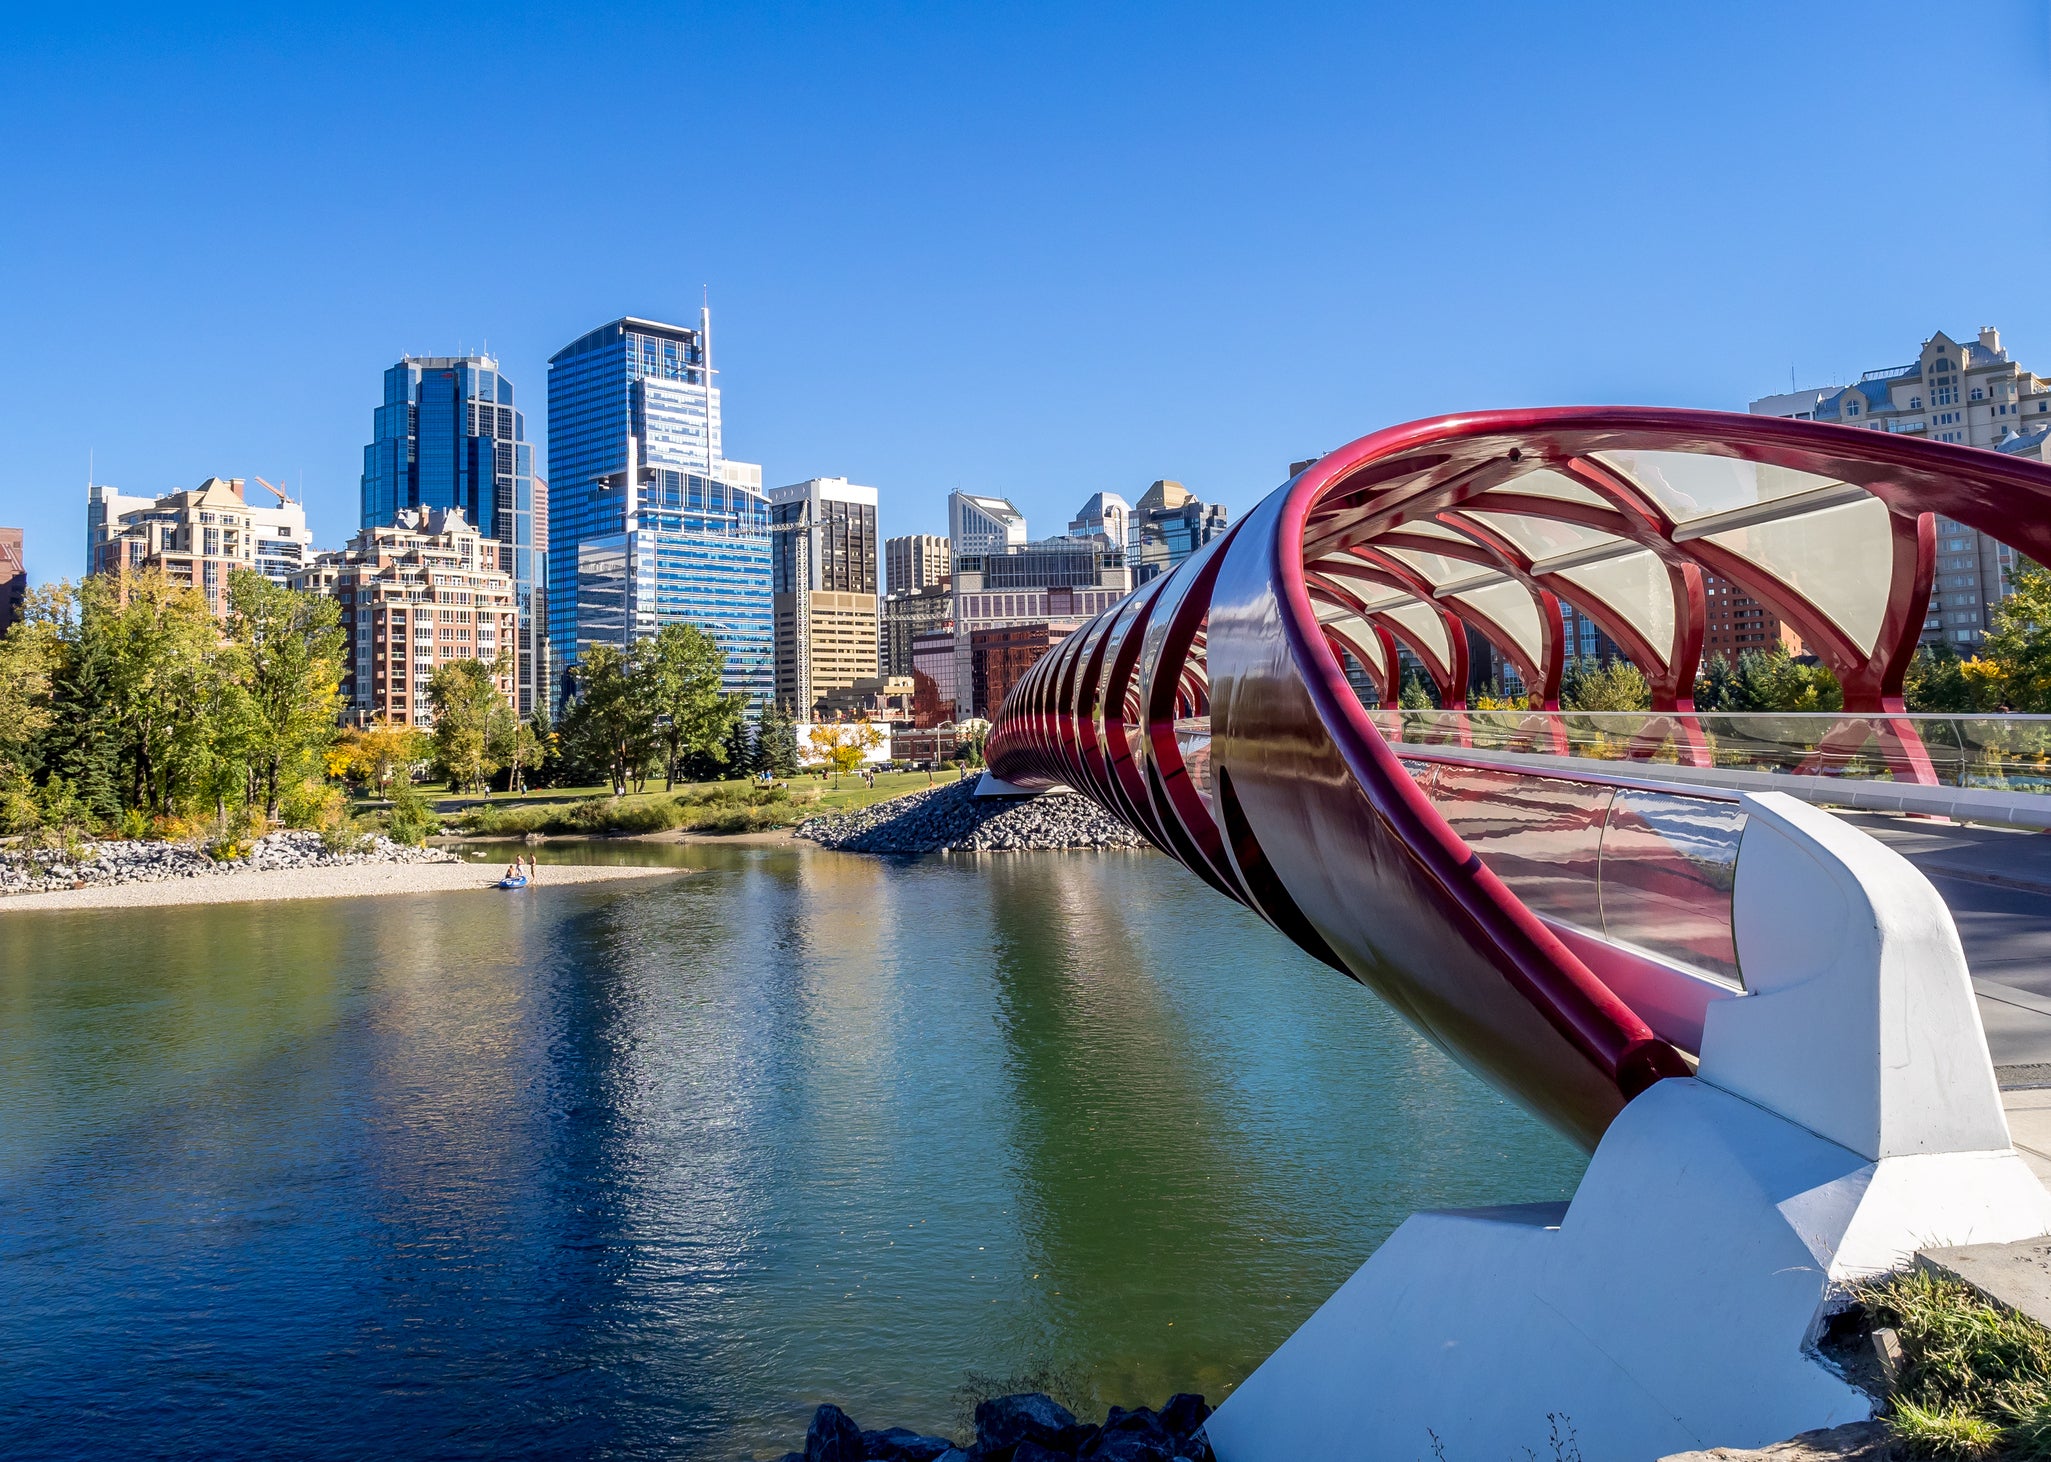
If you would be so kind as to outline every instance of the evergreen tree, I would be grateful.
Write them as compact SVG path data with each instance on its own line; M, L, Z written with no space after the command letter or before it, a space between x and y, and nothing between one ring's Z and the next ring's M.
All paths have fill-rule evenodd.
M1695 708L1700 712L1727 711L1732 709L1731 701L1734 685L1733 669L1727 658L1719 652L1700 666L1694 690Z
M105 823L117 822L123 811L115 734L108 720L108 656L102 638L80 636L75 620L58 629L58 650L50 687L49 724L39 746L42 776L64 778L76 800L93 816Z
M735 716L728 730L725 742L726 764L730 774L742 777L753 776L758 770L758 756L755 727L744 713Z
M759 771L773 777L786 778L797 775L801 769L798 754L795 719L785 707L773 704L763 711L756 739L756 760Z

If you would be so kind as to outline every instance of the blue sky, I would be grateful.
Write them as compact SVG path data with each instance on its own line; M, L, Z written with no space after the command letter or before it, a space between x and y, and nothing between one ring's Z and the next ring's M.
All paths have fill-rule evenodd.
M772 483L839 473L881 488L885 532L941 531L952 486L1011 495L1043 535L1097 489L1134 495L1162 475L1243 512L1301 458L1391 422L1453 409L1552 402L1656 402L1741 409L1749 397L1908 359L1927 333L1995 323L2020 361L2050 374L2051 34L2041 2L1967 7L1742 5L1032 5L470 6L396 8L12 7L0 53L0 429L0 522L25 525L36 579L79 572L85 470L132 493L252 474L302 485L324 546L348 535L381 371L398 357L490 346L519 388L531 438L545 442L545 358L581 331L627 312L689 320L709 288L731 456L763 462Z

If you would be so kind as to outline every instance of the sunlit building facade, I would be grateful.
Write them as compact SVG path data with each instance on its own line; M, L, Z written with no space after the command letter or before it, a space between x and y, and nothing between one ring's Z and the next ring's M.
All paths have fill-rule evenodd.
M341 689L345 719L358 724L386 721L432 724L428 684L437 666L470 659L505 668L495 683L511 704L520 692L511 656L504 654L521 631L515 580L501 565L508 551L500 541L477 532L459 508L398 508L394 525L362 528L344 551L318 554L294 580L294 588L332 595L339 603L345 646Z
M201 591L217 618L226 616L228 580L234 569L248 569L281 584L289 582L310 557L311 547L303 506L283 498L273 507L248 503L245 479L208 478L196 489L169 493L157 498L124 495L105 485L88 486L88 572L118 575L150 568L161 569L172 581Z
M673 622L693 623L713 635L726 655L725 690L763 701L774 692L770 513L758 466L723 458L719 395L709 358L709 319L694 329L628 316L588 332L551 357L549 374L550 523L549 532L550 638L567 667L592 643L629 643Z
M384 373L383 398L373 415L373 439L365 448L361 484L360 527L395 526L402 512L454 508L475 531L505 546L504 562L515 583L522 631L505 649L515 657L521 713L531 713L551 681L546 598L547 497L545 484L536 476L532 445L525 440L523 414L515 407L514 386L489 354L454 357L404 357Z

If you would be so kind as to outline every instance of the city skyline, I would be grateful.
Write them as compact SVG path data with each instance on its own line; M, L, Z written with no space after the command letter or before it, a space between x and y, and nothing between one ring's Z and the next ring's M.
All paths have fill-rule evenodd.
M1976 107L2025 118L2045 116L2045 16L2017 3L1942 29L1736 7L1714 13L1175 15L1166 12L662 17L601 10L480 30L456 14L417 18L401 53L374 17L255 19L197 9L138 23L45 11L26 17L5 59L20 205L0 228L0 268L37 284L1 304L11 339L38 342L0 367L16 435L0 484L39 580L77 573L74 504L88 472L136 496L259 473L304 497L319 544L348 537L374 377L401 355L491 351L531 394L560 343L623 311L688 321L710 292L734 397L730 448L779 483L837 474L882 488L884 536L937 531L951 489L1009 497L1035 522L1062 522L1086 496L1171 478L1240 515L1295 461L1392 421L1509 401L1620 401L1742 408L1777 385L1850 378L1909 339L1996 322L2024 360L2051 347L2051 307L1990 271L1905 269L1886 290L1835 284L1845 251L1902 254L1929 231L1927 194L1907 180L1953 174L1952 144L1910 128L1889 139L1889 189L1813 155L1846 117L1902 114L1934 77L1970 77ZM524 101L495 118L483 176L523 202L493 220L459 269L429 273L390 234L477 229L474 205L387 171L455 57L539 78L547 95L624 94L685 60L707 88L681 168L651 170L643 138L606 115ZM2001 214L1978 235L2001 258L2043 232L2051 163L2026 148L2000 165ZM214 97L280 73L295 84L262 128L229 126ZM659 247L559 226L625 195ZM79 393L112 338L143 392ZM1310 59L1381 78L1334 97L1305 71ZM1459 372L1423 370L1424 353L1459 355ZM1657 114L1657 130L1606 118Z

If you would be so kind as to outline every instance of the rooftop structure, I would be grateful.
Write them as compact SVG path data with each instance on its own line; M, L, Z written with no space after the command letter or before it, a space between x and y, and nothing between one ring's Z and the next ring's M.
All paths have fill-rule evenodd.
M1006 499L984 495L968 494L957 491L948 496L949 537L954 555L984 555L1023 545L1028 539L1026 518Z
M89 485L87 509L88 573L118 574L156 567L174 581L201 590L217 617L226 617L228 576L239 567L284 584L303 566L311 549L303 506L280 494L276 506L258 506L247 501L245 479L211 477L195 489L175 491L156 498L124 495L105 485Z

